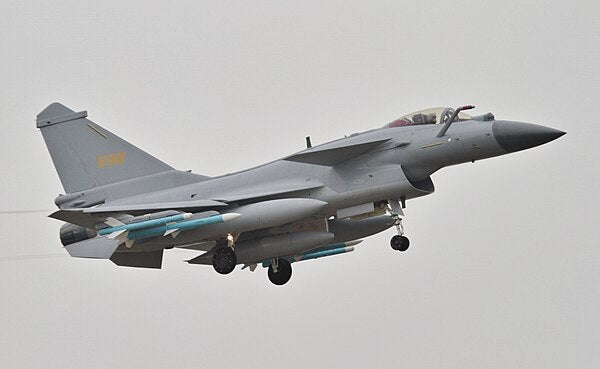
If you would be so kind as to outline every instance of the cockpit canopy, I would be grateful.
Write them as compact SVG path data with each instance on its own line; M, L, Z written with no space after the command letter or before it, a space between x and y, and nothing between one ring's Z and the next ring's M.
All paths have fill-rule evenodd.
M417 125L436 124L445 124L450 118L454 112L454 109L449 107L440 107L436 108L432 108L419 111L406 115L385 125L384 128L388 128ZM460 112L455 121L464 121L472 119L470 115Z

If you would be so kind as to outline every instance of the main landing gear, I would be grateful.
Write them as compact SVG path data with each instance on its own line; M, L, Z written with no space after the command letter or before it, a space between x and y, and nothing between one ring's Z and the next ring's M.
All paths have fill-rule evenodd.
M227 246L218 248L214 251L212 259L212 263L213 267L217 273L222 274L229 274L234 270L237 263L237 257L235 253L234 246L234 237L231 235L227 235Z
M268 277L271 282L276 285L283 285L289 281L291 277L292 273L292 268L290 262L281 258L271 259L271 263L268 269Z
M389 210L398 234L392 237L390 241L390 245L392 249L403 252L407 250L410 244L410 240L404 234L404 228L403 228L401 215L404 215L399 203L397 200L389 200Z
M214 252L212 259L212 263L213 267L217 273L222 274L229 274L234 270L237 263L237 258L235 252L232 248L228 247L221 247Z

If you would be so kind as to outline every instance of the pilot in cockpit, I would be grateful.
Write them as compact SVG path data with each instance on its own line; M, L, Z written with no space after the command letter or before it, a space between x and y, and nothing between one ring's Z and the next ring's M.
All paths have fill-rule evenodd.
M437 108L432 108L423 110L406 115L396 120L385 125L384 128L389 128L407 126L416 125L445 124L454 112L454 109L449 107L439 107ZM462 112L461 111L455 121L462 121L471 119L472 117Z
M412 116L412 121L414 125L431 124L436 124L436 114L434 113L430 114L426 114L418 113Z

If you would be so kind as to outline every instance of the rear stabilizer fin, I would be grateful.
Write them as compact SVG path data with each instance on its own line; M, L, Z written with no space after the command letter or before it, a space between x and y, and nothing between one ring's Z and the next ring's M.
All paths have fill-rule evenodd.
M55 102L46 107L37 117L36 125L41 132L61 181L67 194L126 180L172 170L172 167L87 119L87 111L76 112L61 104Z

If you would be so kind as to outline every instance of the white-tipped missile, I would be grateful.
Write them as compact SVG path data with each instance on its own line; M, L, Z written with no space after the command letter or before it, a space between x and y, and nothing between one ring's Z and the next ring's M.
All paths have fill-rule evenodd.
M115 234L116 236L109 238L115 238L119 235L125 232L129 232L133 231L165 225L165 224L185 220L192 219L192 213L183 213L179 214L165 217L149 220L131 223L128 224L120 222L113 218L109 218L110 224L116 225L106 228L100 229L98 232L99 235L108 235Z
M361 239L358 240L348 241L343 244L348 247L355 246L359 244L364 241Z
M201 218L192 219L176 222L170 222L166 224L148 228L141 229L129 232L128 237L129 240L133 240L152 237L160 235L175 235L184 230L193 229L212 224L227 222L236 219L241 216L241 214L235 213L227 213L218 215Z

